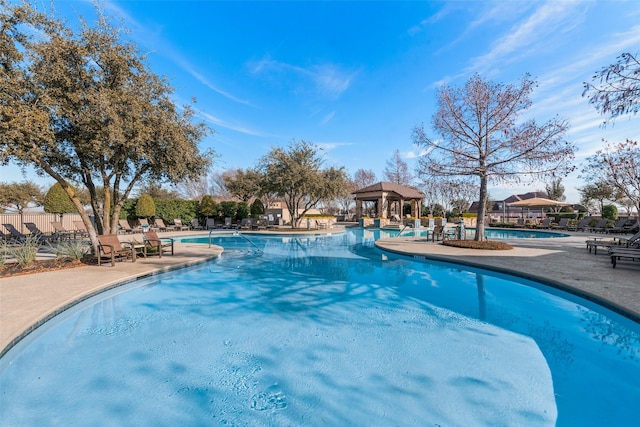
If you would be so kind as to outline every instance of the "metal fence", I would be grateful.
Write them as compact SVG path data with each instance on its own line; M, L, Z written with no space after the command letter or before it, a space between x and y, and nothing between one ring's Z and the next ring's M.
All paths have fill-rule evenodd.
M62 221L59 214L39 213L26 213L22 215L18 213L12 213L10 214L0 214L0 226L3 233L7 234L8 232L2 224L11 224L18 230L25 234L29 234L29 232L24 225L24 223L34 223L44 234L51 234L55 231L51 223L52 222L61 221L64 228L70 231L77 230L73 222L81 220L80 214L66 214L62 215Z

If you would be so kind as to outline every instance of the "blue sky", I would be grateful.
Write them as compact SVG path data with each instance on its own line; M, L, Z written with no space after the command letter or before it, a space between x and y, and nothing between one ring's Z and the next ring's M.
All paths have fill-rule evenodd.
M226 2L210 1L108 1L103 3L108 14L121 19L142 52L148 52L150 69L169 78L175 89L176 102L183 105L196 96L198 116L216 132L201 144L218 152L217 170L253 167L273 146L287 146L293 139L310 141L322 148L327 165L344 166L351 175L359 168L372 169L381 181L386 163L397 149L412 169L420 150L412 144L412 129L423 122L428 130L436 104L436 91L440 84L461 85L476 71L484 78L504 83L515 82L528 72L538 81L530 114L540 123L558 114L572 124L567 138L577 144L576 166L602 146L602 138L616 143L627 138L640 140L640 116L622 117L603 129L602 118L581 94L583 81L590 81L595 71L615 61L620 52L640 52L640 1L536 1L347 2L339 1ZM74 25L78 16L93 17L90 1L55 1L56 12ZM490 197L501 200L511 194L545 188L543 183L491 186ZM577 187L583 185L576 172L563 180L569 202L579 202ZM0 181L23 180L17 167L2 167ZM27 177L42 185L53 184L50 179L38 179L29 170Z

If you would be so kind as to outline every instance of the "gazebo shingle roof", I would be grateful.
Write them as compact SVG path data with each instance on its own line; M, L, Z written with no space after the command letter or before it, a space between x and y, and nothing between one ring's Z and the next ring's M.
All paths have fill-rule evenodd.
M423 193L416 189L417 188L397 184L389 182L379 182L373 185L354 191L352 194L358 195L359 194L377 192L385 192L390 193L392 192L405 199L422 199L425 197Z

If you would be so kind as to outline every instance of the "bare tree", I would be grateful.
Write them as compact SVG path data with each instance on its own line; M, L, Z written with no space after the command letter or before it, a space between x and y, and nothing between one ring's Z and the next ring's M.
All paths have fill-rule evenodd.
M589 96L589 101L601 114L610 116L604 121L615 120L618 116L631 113L635 115L640 109L640 61L636 55L627 52L620 55L615 63L603 68L594 75L592 79L595 83L584 82L583 96Z
M630 199L633 203L637 211L640 212L640 147L637 141L626 140L626 142L613 145L607 143L603 149L596 152L597 153L587 159L587 164L584 166L582 176L589 182L593 182L606 183L613 188L613 196L616 200L624 198Z
M564 195L565 189L561 178L553 178L550 182L545 184L545 190L548 198L552 200L561 201L566 201L566 196Z
M385 179L396 184L408 186L412 183L413 177L406 162L401 158L400 151L396 150L394 153L393 157L386 162L386 167L384 171Z
M414 128L414 144L426 148L426 154L419 158L419 168L432 175L454 177L475 176L479 177L479 205L475 240L484 240L484 220L488 206L488 183L495 181L518 181L523 179L567 174L574 168L571 164L575 147L564 139L568 126L567 122L556 117L540 126L532 119L520 121L520 115L531 106L530 95L536 83L527 75L516 85L505 85L486 81L476 74L469 79L462 89L443 85L437 93L438 108L433 117L433 128L440 138L436 139L429 137L422 126Z
M372 170L358 169L354 174L353 180L352 180L355 185L356 189L361 189L372 185L376 182L376 178L375 174Z

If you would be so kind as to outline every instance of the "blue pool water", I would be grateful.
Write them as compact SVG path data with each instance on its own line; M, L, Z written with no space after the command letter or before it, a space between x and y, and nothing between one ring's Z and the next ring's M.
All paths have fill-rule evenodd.
M568 237L568 234L557 232L520 229L507 229L485 228L485 237L490 240L495 239L509 239L532 238L553 238ZM427 236L427 229L420 228L418 229L404 229L401 233L402 236ZM465 228L465 235L467 239L473 239L475 232L475 228ZM396 235L401 232L395 232L391 231L391 235Z
M591 303L536 283L478 269L385 254L372 245L384 232L359 229L332 236L213 236L213 242L226 248L221 258L196 267L154 277L108 292L62 314L15 347L0 360L1 425L22 426L45 425L120 425L357 426L511 425L624 426L637 424L640 396L640 325ZM207 243L208 236L189 241Z

